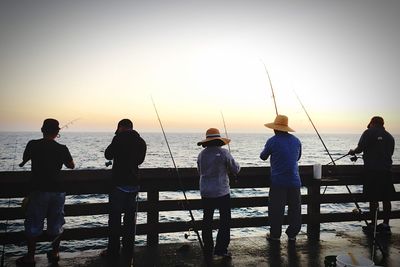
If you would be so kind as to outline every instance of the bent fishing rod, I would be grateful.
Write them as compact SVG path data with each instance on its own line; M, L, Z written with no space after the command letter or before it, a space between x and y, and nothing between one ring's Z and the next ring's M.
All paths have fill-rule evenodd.
M227 129L223 113L222 112L221 110L221 114L224 127L225 133L226 138L229 138L228 135ZM228 147L229 152L231 152L229 143L228 144L227 143Z
M196 227L195 226L195 220L192 211L189 206L189 203L187 198L185 189L184 189L183 185L178 168L177 167L171 150L169 144L167 137L165 133L164 128L159 115L153 98L151 97L152 102L159 122L165 141L171 158L174 166L182 193L183 193L186 205L186 208L189 212L193 226L193 230L194 230L196 234L201 248L203 253L203 256L205 256L204 246L200 235Z
M268 78L270 87L272 92L272 97L274 102L275 112L276 110L276 115L278 115L278 111L275 97L274 91L271 80L269 73L265 64L261 59L262 64L263 62L264 68L265 70Z
M225 133L226 138L229 138L228 135L227 129L223 113L222 112L221 110L221 114L224 127ZM238 179L237 175L231 174L228 176L232 175L233 181L233 183L237 183ZM231 152L231 151L229 143L227 144L228 146L228 150L230 154Z
M325 144L323 140L313 122L307 111L299 97L295 91L293 91L295 94L299 102L307 116L314 129L318 136L326 151L330 158L333 165L336 166L337 166L334 159L333 158ZM355 199L350 189L347 184L345 186L353 201L359 213L359 214L363 214L363 213L358 203ZM382 246L376 241L378 240L374 240L374 241L378 246L384 256L384 252ZM364 221L368 227L368 223L366 219L364 219Z
M68 122L62 126L61 125L60 130L64 129L64 128L66 129L71 125L75 123L77 121L81 119L82 118L77 118Z

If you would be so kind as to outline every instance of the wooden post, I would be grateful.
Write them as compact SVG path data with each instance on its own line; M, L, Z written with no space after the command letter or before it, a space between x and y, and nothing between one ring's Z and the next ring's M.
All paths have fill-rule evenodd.
M159 213L158 206L159 196L159 192L157 191L148 191L147 194L147 199L149 203L149 209L147 212L147 223L149 227L149 230L147 234L147 246L150 247L154 248L158 247L159 239L159 231L158 227Z
M317 240L319 240L320 236L320 183L321 185L320 180L315 179L311 179L310 183L307 188L307 193L309 197L309 202L307 206L307 213L308 217L307 232L308 237Z

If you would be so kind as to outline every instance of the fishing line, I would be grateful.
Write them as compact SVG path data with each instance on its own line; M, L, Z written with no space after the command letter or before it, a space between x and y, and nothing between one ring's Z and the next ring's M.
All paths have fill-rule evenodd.
M326 151L330 158L332 163L335 167L337 166L334 159L333 158L325 144L323 140L313 122L307 111L299 97L295 91L293 89L293 91L302 107L308 118L318 136ZM359 205L355 199L352 193L347 184L345 186L353 201L360 215L364 214L363 213ZM384 255L383 249L382 248L380 244L375 240L376 243L380 249L383 255ZM368 227L368 223L366 219L364 219L364 221Z
M270 87L272 92L273 102L274 100L274 105L276 113L276 115L278 115L278 111L275 97L274 91L270 77L269 73L266 66L264 62L260 59L261 62L263 63L264 67L265 70L268 78Z
M168 140L166 135L159 115L153 98L151 97L152 102L159 122L165 141L168 148L168 150L174 166L182 193L183 193L186 205L186 208L189 212L193 226L193 230L194 230L198 238L199 243L203 253L204 258L205 257L204 248L204 246L202 240L198 231L195 226L195 220L191 209L190 209L188 200L186 195L186 191L184 189L183 184L181 180L180 174L177 167L171 150L169 144Z
M16 138L14 150L14 158L12 167L12 171L16 171L15 170L16 155L18 143L18 138ZM5 255L5 242L3 245L2 252L1 263L1 267L4 267ZM8 217L6 220L5 227L5 232L3 233L7 234L8 228ZM9 198L8 201L8 208L10 208L11 200L11 198Z

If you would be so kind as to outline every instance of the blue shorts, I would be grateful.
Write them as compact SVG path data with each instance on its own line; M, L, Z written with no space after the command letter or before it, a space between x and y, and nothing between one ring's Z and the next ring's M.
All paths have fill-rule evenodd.
M25 232L28 237L37 237L41 235L43 231L44 227L44 221L47 217L47 234L51 236L56 236L60 235L63 231L63 226L65 222L64 217L64 213L65 193L57 192L32 192L29 196L29 201L27 205L26 218L24 223L25 227Z

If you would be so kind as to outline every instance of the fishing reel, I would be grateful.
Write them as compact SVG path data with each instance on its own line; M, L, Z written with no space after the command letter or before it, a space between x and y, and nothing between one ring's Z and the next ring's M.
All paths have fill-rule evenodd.
M359 158L362 158L357 156L357 155L353 155L355 156L350 157L350 159L352 162L356 162Z
M105 166L108 167L112 165L113 164L111 160L106 162L105 161Z
M194 229L190 228L189 228L187 233L184 234L185 239L188 239L191 235L191 231Z

